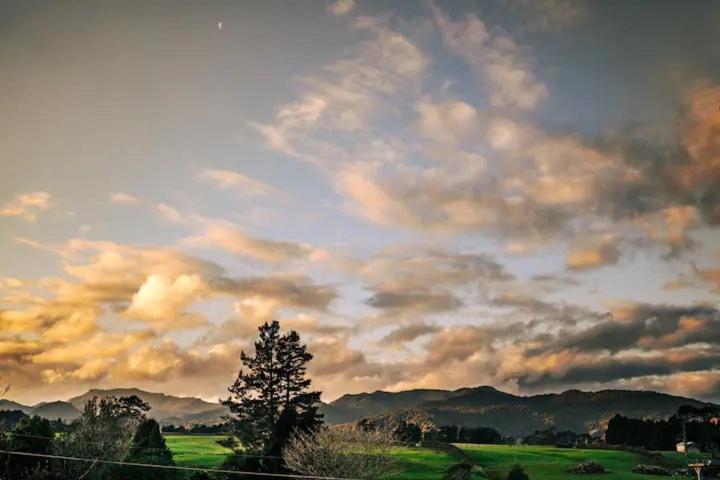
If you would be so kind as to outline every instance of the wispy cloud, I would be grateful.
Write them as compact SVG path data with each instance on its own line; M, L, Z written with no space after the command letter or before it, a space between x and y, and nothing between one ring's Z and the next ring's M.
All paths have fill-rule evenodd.
M198 235L184 239L184 244L225 250L231 253L244 256L259 261L275 263L308 258L313 253L314 249L311 245L285 241L275 241L249 235L241 229L227 222L214 221L205 223L202 232Z
M49 193L42 191L31 192L18 194L10 201L0 208L0 216L11 217L18 217L30 222L35 222L40 212L51 208L51 197Z
M137 204L142 201L137 197L126 193L120 192L115 193L111 194L110 198L113 203L120 204Z
M253 196L271 196L284 195L283 191L235 171L214 169L206 169L198 172L198 178L212 182L219 188L224 189L231 189L242 195Z
M327 10L334 15L344 15L348 13L354 9L355 5L355 0L337 0L327 5Z

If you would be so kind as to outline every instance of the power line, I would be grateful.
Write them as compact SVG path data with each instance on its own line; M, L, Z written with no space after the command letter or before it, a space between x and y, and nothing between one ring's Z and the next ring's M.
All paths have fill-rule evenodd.
M172 465L160 465L108 460L45 454L37 453L0 450L0 454L4 454L52 459L110 464L114 465L164 469L183 471L218 473L263 477L288 478L306 480L358 480L356 479L341 477L329 477L308 475L304 475L240 471L194 467L184 467Z
M237 453L231 450L229 453L209 453L197 451L187 450L183 453L192 453L206 455L224 456L231 455L243 457L254 458L277 459L281 459L284 457L278 456L274 456L254 454L245 454ZM53 441L57 440L57 438L11 432L3 432L7 435L10 435L27 438ZM128 447L132 450L160 451L173 450L168 447L166 449L154 447L142 447L132 445ZM88 443L103 446L107 445L102 442L84 441L84 443Z

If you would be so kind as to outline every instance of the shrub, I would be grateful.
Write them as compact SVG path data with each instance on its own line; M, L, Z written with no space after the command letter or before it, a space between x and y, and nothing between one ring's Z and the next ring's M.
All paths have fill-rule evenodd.
M593 461L588 462L579 464L571 470L572 473L581 474L598 474L607 473L603 465L597 462Z
M529 476L525 472L523 467L519 465L514 465L508 473L507 480L529 480Z
M635 473L647 475L666 476L672 476L670 470L660 466L648 465L644 465L640 464L633 468L631 472Z
M314 432L302 433L293 438L283 452L283 457L288 468L301 474L316 476L344 477L371 480L382 478L389 473L391 466L391 449L395 441L394 435L388 430L379 428L371 430L346 425L327 428Z
M451 466L442 478L442 480L468 480L472 479L472 473L473 465L464 462L460 462Z

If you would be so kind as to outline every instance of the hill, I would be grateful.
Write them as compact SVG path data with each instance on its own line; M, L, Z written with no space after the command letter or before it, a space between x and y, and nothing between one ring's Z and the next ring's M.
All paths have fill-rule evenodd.
M27 406L10 400L0 399L0 410L19 410L26 414L32 411L33 407Z
M195 397L181 397L146 391L134 388L124 388L120 389L92 389L84 394L72 398L67 401L77 408L81 408L85 401L93 397L124 396L136 395L151 406L150 415L162 424L207 423L218 423L228 412L226 408L216 403L211 403Z
M670 416L682 405L702 406L705 402L650 391L608 390L593 392L570 390L562 393L520 396L500 391L488 386L450 390L419 389L393 393L381 391L345 395L330 403L320 405L320 410L329 424L347 423L370 417L385 417L391 420L416 421L425 425L454 425L472 427L484 426L494 428L506 436L522 436L551 427L581 433L604 427L608 419L617 413L632 417L650 417L657 418ZM94 389L64 402L51 402L30 407L6 400L0 400L0 409L18 410L52 419L61 418L70 420L78 417L85 401L93 397L136 395L151 406L150 415L162 424L218 424L228 412L224 406L193 397L180 397L130 388L104 390Z
M411 408L429 401L443 401L455 394L455 392L440 390L417 389L408 391L394 392L377 391L372 393L348 394L341 397L331 403L322 405L321 411L325 416L325 421L332 424L345 423L381 413Z
M165 425L170 424L180 425L187 424L211 424L220 423L222 419L228 412L226 408L219 404L209 402L193 397L180 397L130 388L121 389L93 389L81 395L72 398L67 401L57 401L29 406L8 400L0 400L0 410L18 410L30 415L36 415L53 420L59 418L69 421L79 417L85 402L93 397L122 396L136 395L151 406L149 415Z
M571 390L558 394L546 394L530 396L518 396L500 391L491 387L484 386L453 391L417 391L403 392L400 398L386 392L376 392L371 394L349 395L340 398L323 409L329 423L343 423L356 421L369 416L408 421L414 418L422 418L424 423L432 422L437 425L454 425L472 427L484 426L494 428L505 435L522 436L551 427L581 433L604 427L608 419L618 413L628 416L643 418L650 417L657 418L671 416L681 404L699 406L705 403L696 400L649 391L609 390L590 392ZM428 401L427 394L436 397Z
M68 402L58 401L40 404L32 408L31 411L27 413L54 420L59 418L68 421L76 419L81 416L81 411Z

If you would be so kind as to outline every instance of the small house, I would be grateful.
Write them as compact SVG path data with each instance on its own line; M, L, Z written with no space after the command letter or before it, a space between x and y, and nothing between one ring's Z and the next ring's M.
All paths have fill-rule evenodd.
M700 453L700 450L694 442L680 442L676 444L676 452L686 454L696 453Z

